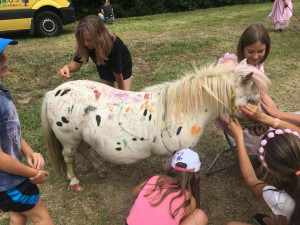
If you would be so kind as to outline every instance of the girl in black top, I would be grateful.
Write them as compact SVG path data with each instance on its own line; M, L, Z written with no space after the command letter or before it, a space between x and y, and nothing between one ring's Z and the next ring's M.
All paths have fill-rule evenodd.
M114 82L117 80L118 88L124 90L130 90L131 86L132 65L132 61L130 53L128 49L121 39L107 29L102 20L97 16L90 15L80 20L76 31L77 51L73 61L59 70L59 75L64 79L70 78L70 72L75 72L79 70L84 62L87 62L90 56L96 65L100 78L101 82L110 86L114 87Z

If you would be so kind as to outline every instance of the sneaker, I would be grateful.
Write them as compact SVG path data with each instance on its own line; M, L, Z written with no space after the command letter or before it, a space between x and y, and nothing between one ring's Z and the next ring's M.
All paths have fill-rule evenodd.
M254 215L255 223L256 221L258 225L266 225L266 224L263 220L263 218L267 217L271 217L270 216L263 214L256 214Z

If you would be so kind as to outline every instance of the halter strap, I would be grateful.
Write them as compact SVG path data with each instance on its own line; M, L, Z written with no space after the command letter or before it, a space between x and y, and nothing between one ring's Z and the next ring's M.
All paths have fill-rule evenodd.
M231 113L232 120L235 116L235 101L236 95L234 90L232 90L231 97L231 105L232 115Z

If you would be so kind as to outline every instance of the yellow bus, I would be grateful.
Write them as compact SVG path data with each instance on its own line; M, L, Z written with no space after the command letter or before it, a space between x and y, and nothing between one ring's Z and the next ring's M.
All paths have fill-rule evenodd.
M0 0L0 32L4 32L25 30L29 30L29 34L36 34L42 37L50 37L59 35L61 33L63 25L70 24L76 20L75 15L75 10L72 4L71 0Z

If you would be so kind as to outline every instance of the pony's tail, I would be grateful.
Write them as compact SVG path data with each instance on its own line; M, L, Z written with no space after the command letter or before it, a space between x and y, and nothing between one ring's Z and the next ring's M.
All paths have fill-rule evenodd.
M62 153L63 146L62 145L55 135L52 129L48 120L47 113L47 98L48 100L47 94L49 93L46 93L42 105L41 114L42 130L45 144L46 148L47 149L51 159L52 165L56 174L63 179L66 175L66 166Z

